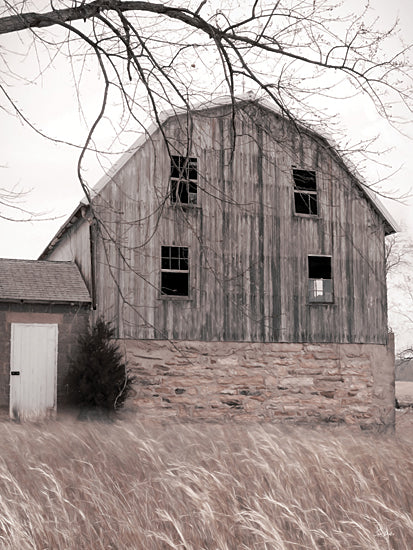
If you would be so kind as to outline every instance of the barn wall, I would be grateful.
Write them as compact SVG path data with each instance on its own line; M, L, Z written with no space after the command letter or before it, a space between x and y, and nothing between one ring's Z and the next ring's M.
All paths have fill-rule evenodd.
M40 258L52 261L74 261L78 267L84 279L90 294L92 295L92 275L91 254L90 231L90 226L87 220L81 218L74 226L70 227L51 252L47 256Z
M66 391L64 384L64 380L69 364L69 357L76 352L78 336L84 332L88 323L89 309L83 306L27 304L0 304L0 408L8 408L9 404L11 323L58 323L58 353L57 376L57 402L58 408L65 403Z
M267 421L274 422L355 424L367 429L384 429L394 427L394 394L393 343L388 346L369 344L291 344L217 343L150 340L133 341L124 339L120 343L126 355L129 368L136 377L134 402L139 418L161 421L168 419L230 421Z
M97 313L115 322L119 337L212 341L386 343L387 331L384 261L384 229L382 221L355 184L352 177L322 140L301 131L273 114L252 109L248 114L240 112L235 121L236 136L235 147L232 119L223 108L208 113L195 114L189 126L181 119L171 120L165 128L172 154L189 154L199 159L198 207L183 209L171 204L167 197L169 186L169 159L166 147L158 132L127 162L95 201L95 208L104 223L96 248ZM160 296L160 253L162 245L188 246L190 258L190 297L173 299ZM332 255L334 304L307 304L307 257L311 254ZM294 215L292 166L317 171L319 217Z

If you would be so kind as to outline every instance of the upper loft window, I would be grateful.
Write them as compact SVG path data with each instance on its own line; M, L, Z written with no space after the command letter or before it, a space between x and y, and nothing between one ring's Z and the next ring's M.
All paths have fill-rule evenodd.
M297 169L293 169L294 191L294 197L295 213L298 214L310 215L314 216L318 215L317 187L316 186L316 175L315 171Z
M198 179L197 158L172 155L171 160L170 185L170 192L171 202L175 204L193 205L197 205L197 183Z
M189 270L188 247L168 246L161 246L161 294L171 296L189 296Z
M329 303L333 302L332 274L331 263L331 256L308 256L308 280L309 284L308 289L309 303L315 303L320 302L325 303Z

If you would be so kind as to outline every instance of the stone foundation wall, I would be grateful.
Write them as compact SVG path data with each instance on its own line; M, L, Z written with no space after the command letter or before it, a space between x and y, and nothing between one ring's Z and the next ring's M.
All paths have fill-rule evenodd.
M394 346L391 338L388 346L371 344L314 344L201 342L187 341L119 340L127 359L130 370L136 377L134 403L140 415L145 418L160 419L170 418L221 421L286 421L298 423L320 423L325 422L357 424L364 428L385 428L394 426Z

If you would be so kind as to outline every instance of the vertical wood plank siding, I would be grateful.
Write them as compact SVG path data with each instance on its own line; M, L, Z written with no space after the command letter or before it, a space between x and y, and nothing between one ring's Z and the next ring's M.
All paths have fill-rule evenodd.
M383 221L355 185L350 174L322 139L304 131L267 110L250 104L236 113L234 129L229 106L193 113L188 125L186 116L169 120L165 127L171 154L188 155L198 158L198 205L192 209L171 205L168 197L170 164L167 148L158 131L129 160L95 200L95 207L102 221L96 249L97 311L119 327L119 338L166 338L207 341L300 342L341 342L386 343L386 296L383 247L384 237ZM162 245L189 247L190 297L173 299L160 296L160 253ZM308 305L308 254L331 255L335 303ZM294 212L293 166L316 171L319 217L296 216Z
M57 261L76 261L88 288L90 294L92 295L92 276L91 265L90 242L89 234L90 230L89 222L85 218L80 218L74 225L69 228L60 240L58 244L47 257L42 259Z

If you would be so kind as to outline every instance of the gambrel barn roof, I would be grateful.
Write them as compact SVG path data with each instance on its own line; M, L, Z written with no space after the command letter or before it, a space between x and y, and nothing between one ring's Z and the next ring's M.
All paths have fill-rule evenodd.
M0 302L60 303L90 303L91 299L85 283L75 263L71 262L64 262L6 259L0 259Z
M346 169L363 195L382 220L384 225L385 235L389 235L398 231L397 224L391 215L374 192L357 172L356 168L345 161L340 154L336 145L332 139L305 125L294 123L301 131L323 142L326 147ZM114 177L130 159L155 133L159 128L159 124L152 124L149 129L136 140L132 145L97 183L90 193L92 198L97 195L112 181ZM59 230L39 257L40 260L46 257L69 228L82 218L86 210L88 203L85 197ZM205 112L221 107L227 107L231 109L233 105L231 98L225 97L198 106L191 111L195 113ZM236 101L236 105L241 107L252 103L262 109L278 116L282 116L267 101L241 98ZM171 119L187 114L186 109L165 111L159 118L161 126L165 124Z

